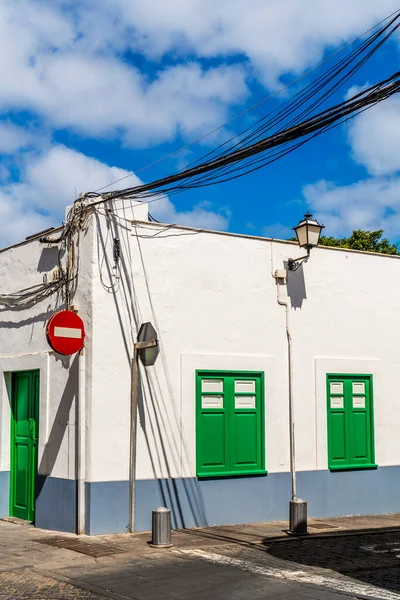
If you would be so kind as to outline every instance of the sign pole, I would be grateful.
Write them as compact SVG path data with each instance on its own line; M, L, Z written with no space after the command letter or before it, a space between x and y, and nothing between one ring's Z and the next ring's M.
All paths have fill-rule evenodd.
M135 447L136 419L137 397L138 352L135 343L134 347L132 363L131 403L130 414L131 423L130 424L130 449L129 472L129 484L130 488L129 501L129 532L133 534L134 528L134 486L135 464Z
M138 359L138 351L156 347L158 343L156 339L148 341L137 342L134 344L131 374L132 374L131 393L130 422L130 444L129 467L129 532L134 533L134 499L135 477L136 445L136 425L137 403L138 379L138 372L139 368Z

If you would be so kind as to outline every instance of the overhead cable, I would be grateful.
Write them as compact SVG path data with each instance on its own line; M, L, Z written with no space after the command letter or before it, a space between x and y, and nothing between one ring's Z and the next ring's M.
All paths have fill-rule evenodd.
M92 204L93 205L110 200L121 198L141 200L155 194L159 196L177 190L184 190L202 187L243 175L255 169L248 169L254 165L253 157L279 147L285 147L269 156L266 162L270 162L271 157L274 161L282 155L286 154L316 136L347 120L362 111L386 99L400 91L400 71L390 77L356 94L351 98L323 111L312 117L296 125L214 159L200 164L186 170L158 180L135 187L109 193L103 196L101 200ZM229 174L224 168L230 166ZM208 176L209 172L213 174L212 180ZM89 198L97 195L88 194Z
M202 141L206 138L218 132L263 104L295 85L327 63L370 33L373 32L355 51L350 54L350 58L355 54L361 53L363 46L368 47L371 41L378 37L392 25L399 18L400 10L396 10L363 33L337 50L300 76L290 82L233 117L229 120L191 142L164 156L157 160L114 181L95 190L96 193L152 167L184 150L185 150ZM305 90L294 95L300 99L304 92L311 88L311 95L314 96L316 91L315 86L313 81ZM335 65L321 78L327 78L331 72L337 69L337 65ZM224 142L219 148L228 144L233 139L238 137L243 134L238 134L229 140ZM374 30L382 26L377 32ZM203 160L204 156L196 161ZM346 61L346 56L341 62ZM262 120L266 120L265 116ZM215 150L208 154L212 154Z

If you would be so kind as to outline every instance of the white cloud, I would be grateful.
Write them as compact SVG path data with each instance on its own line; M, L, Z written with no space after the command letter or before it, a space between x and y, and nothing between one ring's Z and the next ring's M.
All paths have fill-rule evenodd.
M315 214L318 220L326 226L325 235L335 235L348 234L354 229L365 229L369 230L384 229L386 235L397 237L400 235L400 176L388 178L372 178L364 180L345 186L336 186L333 182L320 181L315 184L304 186L303 191L303 196Z
M395 96L360 114L352 121L349 131L349 140L355 160L366 167L369 173L373 175L385 175L394 173L400 170L400 99Z
M37 0L5 0L0 13L0 54L8 59L0 62L0 110L25 109L36 112L55 128L69 127L94 136L117 134L134 145L145 146L150 142L172 140L179 133L186 136L202 133L225 120L230 106L247 97L246 73L240 65L217 66L206 69L192 61L160 68L151 79L133 64L123 60L111 43L120 29L111 27L107 18L108 41L104 39L102 47L98 47L99 41L82 28L82 16L74 13L72 4L64 13L55 5ZM101 4L95 3L90 31L96 30L96 18L106 18ZM91 5L88 0L81 3L86 8Z
M10 122L0 122L0 154L12 154L21 149L28 146L32 143L32 136L28 130L13 124Z
M19 182L4 185L0 196L0 241L3 246L20 240L30 234L50 226L59 224L64 217L65 206L71 204L80 192L94 191L104 186L108 186L107 191L120 187L119 183L109 184L129 174L126 170L108 165L62 145L55 145L37 155L28 154L24 159ZM179 212L166 196L159 201L151 204L151 212L158 219L168 223L175 223L213 229L227 229L229 222L229 215L227 211L214 212L208 204L196 204L191 210ZM126 179L130 186L138 185L142 182L135 174Z
M66 127L95 136L116 135L137 146L174 139L178 132L188 139L225 121L232 107L247 97L246 75L250 73L269 85L274 85L284 73L298 73L316 62L328 47L342 43L397 8L395 0L338 0L333 3L308 0L306 8L303 0L206 0L105 0L101 2L93 0L48 2L44 0L3 0L0 15L0 54L8 59L0 61L0 110L20 109L34 111L51 126L58 128ZM135 55L129 62L125 59L128 50L140 53L153 60L170 53L165 68L151 64L151 76L140 69ZM206 67L199 65L198 58L219 58L223 63L228 57L229 63Z
M354 229L383 229L386 235L399 239L400 235L400 155L398 151L400 144L400 98L393 96L355 117L348 126L347 133L352 156L356 162L365 167L370 177L348 185L339 185L324 180L303 187L303 196L317 216L326 226L326 235L335 235L348 234ZM346 99L367 88L367 84L361 87L353 86L346 95Z
M56 145L38 155L30 153L23 157L19 181L15 183L10 183L2 187L0 194L0 242L2 246L22 240L28 235L52 226L58 225L64 217L64 210L66 205L71 204L76 197L76 192L92 190L107 184L116 179L127 174L124 170L106 165L94 159L61 145ZM141 182L134 175L133 182Z
M0 193L0 247L4 247L23 240L29 235L55 225L54 218L43 215L30 208L22 201L6 191Z
M146 0L105 0L104 5L112 15L117 17L122 30L129 31L127 38L132 48L138 50L155 59L171 51L181 56L193 51L197 56L206 57L225 56L239 53L247 57L256 73L266 82L272 83L285 72L299 72L322 57L324 50L327 46L335 46L356 35L398 8L396 0L337 0L333 2L322 2L318 0L284 0L209 0ZM103 36L107 39L104 27L100 27ZM100 22L104 18L98 14Z
M109 58L85 58L78 55L69 54L64 56L48 57L40 61L44 85L35 107L57 127L67 126L92 135L107 135L118 130L123 139L135 146L145 146L150 143L173 140L179 132L185 137L202 133L225 120L229 104L242 99L247 95L244 70L240 67L222 67L204 70L197 64L193 63L171 67L159 72L155 80L149 81L135 69Z
M28 156L22 171L22 178L20 182L9 185L8 190L15 197L24 198L25 202L35 206L38 210L45 210L57 215L61 215L65 207L73 202L79 193L89 191L94 191L128 174L126 170L113 166L109 166L95 159L62 145L54 145L50 149L35 157ZM134 175L128 181L131 186L141 183L140 179ZM113 186L108 186L107 191L114 190Z
M194 206L192 210L186 211L178 211L167 197L165 197L149 205L149 209L152 215L158 220L163 222L214 230L227 230L229 226L230 212L226 209L221 209L217 212L212 211L209 203L205 202L199 203Z
M368 82L361 86L359 85L354 85L349 88L345 94L345 100L349 100L350 99L371 87L371 83Z

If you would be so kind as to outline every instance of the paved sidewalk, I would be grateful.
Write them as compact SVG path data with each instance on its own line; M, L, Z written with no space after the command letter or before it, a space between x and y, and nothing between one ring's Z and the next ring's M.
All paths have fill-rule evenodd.
M140 600L203 599L246 599L251 596L253 600L317 598L324 600L367 597L400 600L400 515L358 517L309 521L310 536L299 539L286 535L287 523L265 523L237 526L213 527L173 532L174 548L167 550L159 550L149 547L150 533L91 537L45 531L4 520L0 522L0 599L36 598L98 600L103 597Z

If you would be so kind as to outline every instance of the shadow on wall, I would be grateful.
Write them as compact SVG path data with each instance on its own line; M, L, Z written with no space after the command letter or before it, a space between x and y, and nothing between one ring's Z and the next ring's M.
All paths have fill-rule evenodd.
M157 394L152 379L157 379L156 372L144 369L147 390L146 401L150 403L153 410L153 419L146 419L145 403L143 391L142 378L139 379L138 411L141 425L145 438L151 462L154 476L157 471L157 465L160 470L161 465L165 463L169 478L157 479L159 496L162 500L163 505L171 509L172 523L173 528L198 527L208 525L204 502L198 481L192 478L179 478L178 481L171 476L171 466L168 460L167 436L166 432L172 429L169 423L162 417L162 404L165 403L165 398L162 394L159 384ZM172 452L176 453L177 458L179 461L179 440L173 440ZM151 445L151 440L156 440L155 444Z
M11 328L18 328L39 322L46 321L55 311L57 306L63 305L63 299L61 290L59 290L52 296L56 300L51 304L49 304L46 310L39 314L24 320L19 320L17 323L12 321L2 321L2 327ZM43 247L37 266L37 270L38 274L47 273L59 268L59 263L63 256L63 250L56 246ZM25 311L35 305L36 301L32 300L27 303L25 296L25 304L20 306L4 305L0 307L0 312L18 312ZM35 285L40 285L44 283L45 276L39 275L38 279ZM48 282L52 281L52 275ZM23 294L20 299L24 298Z
M1 320L1 327L9 329L18 329L24 326L44 322L46 322L54 312L54 307L53 309L50 304L45 311L34 316L26 319L22 319L17 321L9 321ZM0 308L0 312L11 312L9 311L16 312L25 311L27 307L20 307L16 306L11 309L8 307L4 307Z
M123 319L123 309L118 304L117 294L120 293L123 298L127 311L131 318L131 328L138 331L139 327L139 316L135 307L132 278L130 277L127 263L124 257L126 251L130 243L131 228L117 223L115 216L107 212L106 215L106 232L104 233L101 226L101 221L98 214L95 215L98 233L97 238L97 250L99 275L102 287L106 291L113 294L113 298L119 324L124 343L127 360L130 364L132 357L132 350L133 342L132 333L125 330ZM119 269L116 268L115 262L111 260L108 253L113 254L113 244L115 239L119 240L122 236L124 243L120 259ZM107 280L105 280L103 268L105 268ZM124 236L120 235L123 230Z
M44 247L39 260L37 269L39 273L45 273L53 270L58 267L59 263L59 248L56 246L52 246L50 247Z
M197 481L191 478L174 479L177 473L181 473L182 461L188 461L187 452L181 442L180 431L180 416L174 396L166 359L160 338L160 354L157 361L157 371L153 368L140 369L138 391L138 417L144 436L154 475L159 488L159 497L164 505L172 510L173 527L199 526L207 524L203 498ZM97 216L97 224L99 229L98 242L98 254L101 280L104 289L113 294L116 312L124 342L128 360L131 361L133 347L132 330L137 332L142 319L142 311L135 288L135 283L133 279L131 250L132 236L131 227L117 222L113 213L108 213L104 227ZM160 334L139 239L135 236L141 260L141 268L147 289L148 305L151 309L151 320ZM116 267L112 251L112 241L116 238L120 240L121 250L118 267L119 281L115 282ZM125 326L123 316L126 311L130 317L129 332ZM156 479L159 472L167 474L161 479ZM104 281L102 270L108 277L108 282ZM161 384L159 376L164 380Z
M31 342L34 334L35 326L40 325L45 329L46 324L49 319L54 313L54 309L49 304L47 311L26 319L15 321L1 321L1 327L7 329L19 329L31 325L30 339L29 341ZM12 312L17 312L26 310L26 307L14 307ZM9 312L11 310L7 307L2 307L4 308L0 308L0 313L5 311Z
M287 287L287 294L290 299L292 308L297 309L297 308L301 309L304 300L307 299L303 265L296 271L292 271L288 270ZM284 267L287 268L287 263Z
M73 359L70 365L66 384L54 418L48 440L45 446L38 470L38 479L36 487L36 499L39 497L45 483L47 477L51 475L56 462L69 421L71 408L77 393L77 386L79 371L79 353ZM69 358L63 357L63 365L66 370L69 365Z

